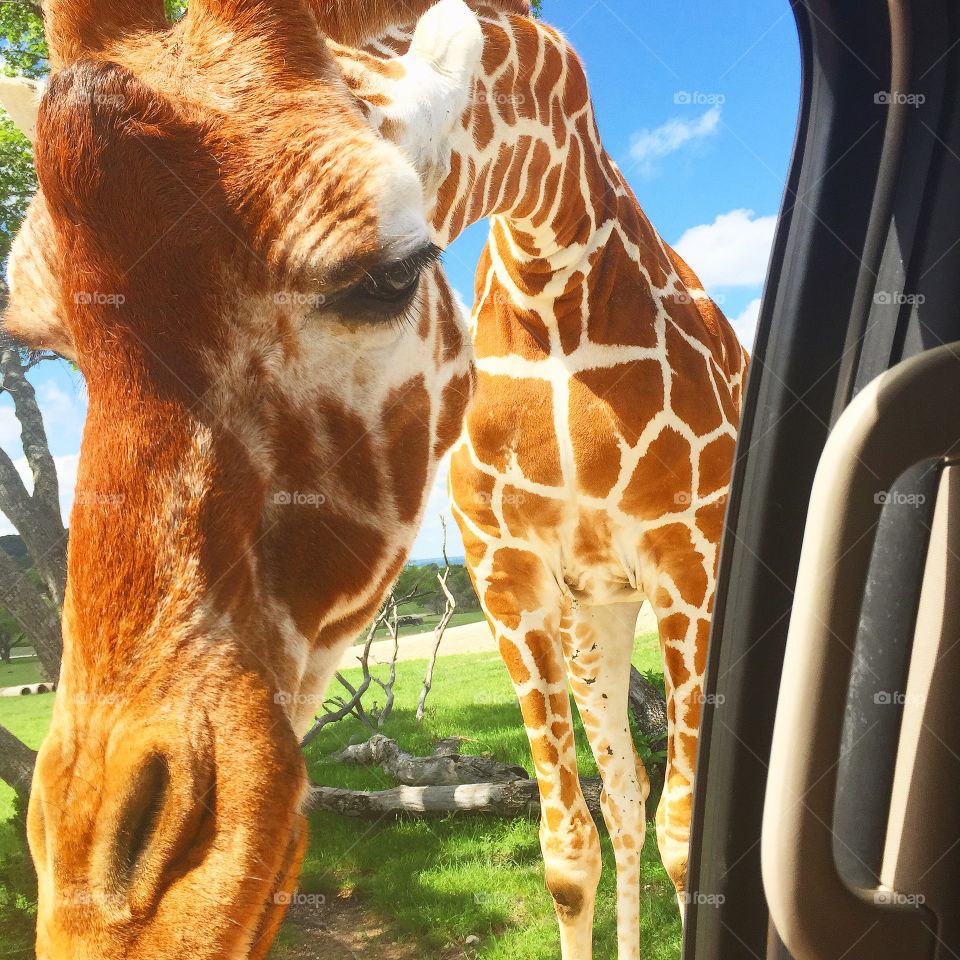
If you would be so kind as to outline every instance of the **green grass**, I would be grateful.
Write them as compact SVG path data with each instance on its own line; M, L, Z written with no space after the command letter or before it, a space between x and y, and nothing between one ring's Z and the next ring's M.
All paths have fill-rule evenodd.
M36 657L25 658L18 657L9 663L0 662L0 688L20 685L37 683L44 679L41 673L39 663Z
M433 822L389 820L374 824L318 811L311 815L312 839L301 877L301 891L331 895L353 890L401 933L419 942L422 956L429 959L472 934L481 938L473 956L487 960L554 960L559 954L559 942L550 899L544 887L536 823L451 817ZM445 657L439 665L423 724L413 718L424 664L416 661L398 664L397 703L384 731L413 753L430 754L435 741L456 733L473 739L463 750L492 753L500 759L531 768L529 748L509 678L497 654ZM664 960L680 956L680 924L672 886L660 863L651 825L644 849L642 883L644 888L642 926L645 959ZM314 782L356 789L383 789L394 785L379 772L331 762L327 757L347 743L367 738L369 731L352 719L328 728L308 749L308 768ZM605 836L602 841L605 867L598 896L595 960L612 960L616 957L614 874L611 848ZM655 634L639 638L633 660L642 671L660 671L660 654ZM596 769L578 721L578 757L582 774L595 777ZM282 945L274 955L282 959Z
M428 822L384 820L376 824L317 811L311 815L311 843L301 872L301 893L323 893L329 898L352 891L379 914L396 936L415 940L422 960L432 960L473 934L481 939L468 955L484 960L556 960L559 944L551 903L543 884L537 829L535 822L453 817ZM436 740L455 734L471 738L464 751L492 753L500 759L532 769L520 715L506 671L496 654L444 657L438 664L424 722L417 724L414 715L424 668L424 661L398 663L397 702L384 731L413 753L430 753ZM0 953L29 957L31 911L29 899L9 891L29 888L12 821L12 794L0 784L0 945ZM644 849L642 873L642 932L645 960L675 960L680 954L680 925L672 887L658 859L655 837L650 826ZM331 762L328 755L350 742L366 739L370 732L353 719L328 727L306 751L311 779L323 784L361 789L382 789L393 786L380 772ZM48 727L52 695L0 700L0 721L36 748ZM613 851L603 834L604 871L598 896L595 932L595 960L614 960L616 953ZM633 660L642 671L661 672L656 635L639 637ZM303 931L287 928L271 954L273 960L285 960L303 939ZM596 776L596 769L578 721L578 757L583 775ZM359 671L346 671L347 678L356 681Z

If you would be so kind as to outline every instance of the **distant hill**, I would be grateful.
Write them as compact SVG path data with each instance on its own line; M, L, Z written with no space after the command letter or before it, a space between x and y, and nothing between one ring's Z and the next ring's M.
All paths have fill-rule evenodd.
M414 559L409 561L407 565L413 567L427 566L433 564L443 566L443 557L437 557L421 559ZM448 556L451 566L461 565L465 565L465 556Z
M23 567L29 569L32 564L22 539L19 535L13 534L10 535L0 536L0 547Z

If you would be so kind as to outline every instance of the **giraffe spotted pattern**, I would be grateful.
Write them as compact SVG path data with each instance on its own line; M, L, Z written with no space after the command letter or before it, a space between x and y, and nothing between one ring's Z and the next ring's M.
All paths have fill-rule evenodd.
M578 784L568 688L572 691L604 781L603 809L616 856L619 960L639 958L639 867L649 782L629 733L627 692L636 616L642 601L651 603L658 619L668 695L668 769L656 823L661 856L683 900L694 773L718 548L738 426L747 358L732 329L690 268L655 232L600 140L583 66L562 36L508 3L477 6L485 39L482 71L454 141L449 175L439 191L433 222L439 243L449 243L470 223L489 217L490 236L478 268L471 324L479 382L462 437L451 456L450 489L472 576L518 694L542 795L541 837L547 880L559 919L564 960L590 957L595 892L600 870L598 838ZM409 136L391 111L392 79L373 72L353 87L369 104L373 123L403 144ZM385 30L366 50L382 59L407 49L410 31L399 25Z

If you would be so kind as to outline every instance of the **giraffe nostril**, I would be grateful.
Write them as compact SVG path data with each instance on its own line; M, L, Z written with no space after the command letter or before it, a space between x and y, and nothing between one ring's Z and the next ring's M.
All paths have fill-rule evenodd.
M143 863L152 840L156 833L168 792L170 777L168 762L163 755L152 755L134 778L132 790L121 815L116 832L113 861L114 874L118 888L125 891L129 888Z

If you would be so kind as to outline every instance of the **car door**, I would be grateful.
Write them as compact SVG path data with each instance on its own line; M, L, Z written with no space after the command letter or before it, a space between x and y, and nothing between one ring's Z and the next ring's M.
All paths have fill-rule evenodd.
M960 10L952 1L806 0L792 4L801 40L804 88L797 138L763 302L722 551L695 804L684 956L701 960L776 957L819 960L960 956L957 891L960 887L960 740L954 702L960 671L958 610L960 393L960 270Z

